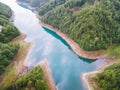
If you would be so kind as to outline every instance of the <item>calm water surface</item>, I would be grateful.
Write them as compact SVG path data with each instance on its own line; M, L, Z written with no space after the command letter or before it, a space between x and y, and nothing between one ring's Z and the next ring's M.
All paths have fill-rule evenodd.
M25 61L25 65L29 67L33 67L36 64L41 60L46 59L48 64L50 68L58 90L85 90L85 88L83 84L81 79L81 75L82 73L91 71L95 70L105 62L104 60L91 61L86 59L83 59L74 54L71 50L69 46L64 40L54 33L45 28L42 28L38 21L40 20L38 20L33 12L20 6L16 4L15 0L0 0L0 2L1 2L5 3L11 7L15 14L15 19L14 23L15 25L19 30L27 35L27 39L26 37L25 41L33 42L33 45Z

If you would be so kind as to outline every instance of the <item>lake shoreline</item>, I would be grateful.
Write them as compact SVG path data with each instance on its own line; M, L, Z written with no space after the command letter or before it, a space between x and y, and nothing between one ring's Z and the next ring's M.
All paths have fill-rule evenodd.
M15 63L15 72L16 76L19 76L17 77L22 76L27 73L28 69L25 65L24 62L29 52L33 45L33 43L24 41L24 40L26 37L26 35L22 33L21 35L21 39L22 39L20 42L20 44L24 44L22 45L28 44L26 45L28 46L23 49L21 45L20 46L19 51L18 49L18 54L16 55L15 60L16 62L16 59L21 58L18 60L19 61ZM22 58L19 57L22 50L24 50L24 54L23 53Z
M57 90L54 79L53 79L51 71L48 65L46 60L42 60L35 66L40 66L42 68L44 76L44 78L46 82L47 83L50 90Z
M97 87L96 83L92 81L89 80L97 74L98 73L102 73L100 72L105 71L103 70L116 62L113 60L109 60L109 59L107 60L110 61L105 64L101 66L96 70L95 71L82 73L82 75L80 75L80 78L82 78L83 83L86 89L87 90L94 90L95 89L94 86L96 86ZM100 87L98 87L98 88L99 88Z
M105 58L108 56L104 55L103 54L103 50L90 51L86 51L81 48L75 41L70 38L67 34L60 32L60 30L57 30L59 29L53 27L53 26L50 25L40 21L41 26L44 27L48 28L49 29L54 32L66 41L69 45L74 53L80 57L92 60L96 60L101 58ZM16 3L25 5L29 7L29 9L33 9L35 7L30 7L28 3L22 2L20 2L16 1ZM41 17L36 10L35 12L34 12L37 18L40 19Z
M69 45L74 53L79 56L83 58L91 59L92 60L96 60L102 58L106 58L106 55L103 55L103 51L102 50L96 51L86 51L81 48L80 47L78 44L67 35L61 32L60 33L60 29L59 31L58 29L53 27L53 26L46 24L45 23L40 21L41 22L39 22L41 26L49 29L54 32L66 41ZM36 15L37 17L38 19L38 15Z

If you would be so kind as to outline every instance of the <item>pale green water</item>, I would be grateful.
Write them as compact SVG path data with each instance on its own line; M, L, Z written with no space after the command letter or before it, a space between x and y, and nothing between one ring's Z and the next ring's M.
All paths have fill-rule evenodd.
M15 3L15 0L0 0L2 2L7 4L12 8L15 13L15 19L14 23L17 28L22 32L24 32L27 36L28 37L24 40L28 41L33 42L33 46L26 59L25 63L28 67L32 67L33 66L41 60L44 59L46 59L48 64L50 68L58 90L85 90L85 88L83 84L81 79L81 75L83 72L87 72L95 70L105 62L104 60L90 61L92 60L83 59L74 54L71 50L68 44L60 37L53 32L46 28L43 29L39 23L38 24L38 20L36 17L34 13L27 9L21 7Z

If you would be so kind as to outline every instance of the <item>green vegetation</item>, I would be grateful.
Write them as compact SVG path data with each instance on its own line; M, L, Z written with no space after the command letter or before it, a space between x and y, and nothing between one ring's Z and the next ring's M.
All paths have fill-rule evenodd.
M10 63L14 58L18 51L19 47L19 45L17 44L12 44L14 43L9 44L5 44L9 42L20 34L20 33L16 27L14 26L13 25L13 24L9 22L9 19L12 14L12 10L7 6L1 3L0 4L0 9L1 7L0 12L0 26L2 27L0 31L0 74L2 74L5 70L7 65L8 66Z
M43 73L42 69L38 66L38 67L33 68L27 75L23 76L16 81L12 83L11 84L9 87L5 88L5 90L48 90L48 86L45 81L43 77Z
M72 8L79 8L82 7L83 5L87 3L87 4L93 5L94 4L95 0L75 0L73 1L73 0L68 0L64 5L65 8L72 9ZM96 1L97 1L97 0Z
M0 18L1 16L5 17L10 18L11 15L12 17L12 11L7 5L0 3ZM1 21L1 20L0 19L0 21Z
M120 63L115 63L117 64L114 64L107 68L101 73L97 74L97 77L94 78L98 85L101 89L102 90L119 90L120 88L120 84L119 86L120 82Z
M20 33L16 27L14 26L12 26L14 25L9 22L9 19L12 14L12 10L7 6L1 3L0 4L0 9L1 7L0 12L0 26L2 26L2 30L0 30L0 42L2 43L6 43L10 41L14 38L18 36L19 34L20 36Z
M10 41L19 35L20 35L20 33L17 28L10 23L9 22L6 24L4 23L0 25L3 25L3 28L1 32L0 33L0 42L5 43L9 42Z
M109 48L107 49L105 53L109 55L109 57L111 57L115 58L119 60L120 58L120 45L119 44L115 45L117 44L113 45Z
M64 4L67 0L53 0L49 1L49 3L46 3L41 6L39 6L38 11L39 15L43 16L44 15L51 10L60 5Z
M57 28L63 32L69 35L73 40L79 44L79 46L85 50L89 50L88 51L92 50L96 50L105 49L109 46L114 43L120 43L120 20L119 16L120 12L120 2L119 0L73 0L67 0L63 3L58 4L60 0L56 3L51 4L51 2L55 2L57 0L51 0L53 1L44 4L38 8L38 11L40 15L43 15L42 20L41 18L42 22L44 22ZM76 8L76 7L80 9L76 12L75 13L75 9L72 8ZM96 1L96 3L94 2ZM72 9L74 10L71 10Z
M109 56L114 58L117 59L116 63L106 68L103 72L99 73L94 77L92 78L94 83L95 81L97 85L94 86L98 86L94 88L100 88L100 90L119 90L120 88L119 84L120 82L120 77L119 79L120 73L120 45L114 45L109 48L108 49L106 52Z
M20 42L23 38L20 36L18 37L12 41L12 43L20 43L20 44L19 48L20 46L19 51L17 55L17 59L16 57L15 62L10 63L10 65L9 65L5 68L5 72L0 76L1 81L3 79L4 83L3 82L0 86L0 90L4 90L5 88L9 87L12 82L13 84L13 80L14 82L16 78L18 78L17 74L18 76L18 72L15 72L19 70L20 70L19 65L18 67L20 61L21 63L21 60L24 60L26 53L28 50L30 46L30 43L25 43L27 42L23 43ZM17 70L16 69L17 65L18 66ZM7 80L4 81L5 78ZM11 41L10 43L11 45ZM4 77L4 79L3 78Z
M3 70L4 72L5 68L11 61L15 56L18 51L19 45L15 44L9 45L5 44L1 44L0 42L0 74L3 73Z
M15 69L14 65L9 66L7 67L8 71L7 69L5 73L4 74L4 75L5 76L1 75L1 79L3 76L6 80L5 79L4 84L0 85L0 90L4 90L4 87L6 87L10 85L13 81L15 78Z

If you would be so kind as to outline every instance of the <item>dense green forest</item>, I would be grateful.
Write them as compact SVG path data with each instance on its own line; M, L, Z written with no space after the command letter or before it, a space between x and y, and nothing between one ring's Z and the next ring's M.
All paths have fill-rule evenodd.
M45 14L56 7L65 3L67 0L52 0L50 1L48 2L50 3L46 3L41 6L40 5L38 9L37 9L39 13L39 15L43 16Z
M7 6L1 3L0 4L0 9L1 7L0 12L0 26L2 26L2 31L0 31L0 42L2 43L6 43L10 41L17 36L21 34L20 33L16 27L11 23L10 24L9 19L12 14L12 10Z
M63 5L65 8L63 9L68 9L77 8L78 6L78 8L85 4L86 3L93 4L94 2L94 0L51 0L47 3L43 4L43 5L38 7L37 11L39 12L39 15L43 16L44 15L48 12L53 9L53 11L55 7L56 9L58 5L59 7ZM58 14L59 14L59 13L58 12Z
M107 68L101 73L97 74L97 76L98 77L94 78L100 88L102 88L102 90L120 90L120 84L119 86L120 82L120 63L116 63L118 64L114 64Z
M79 46L85 50L89 50L88 51L92 50L96 50L105 49L109 46L114 43L120 43L120 16L119 18L120 10L120 1L118 0L74 0L52 0L47 3L44 4L38 8L38 13L42 16L41 21L53 26L57 28L61 31L65 33L69 36L76 42L80 45ZM57 3L55 2L57 1Z
M11 23L10 24L9 19L12 14L12 10L7 6L1 3L0 4L0 9L1 7L0 12L0 25L2 28L0 31L0 74L2 74L5 70L6 66L8 66L13 59L17 53L19 48L19 45L17 44L8 44L8 42L9 42L13 39L19 35L20 35L20 33L16 27Z
M1 44L0 42L0 74L2 74L5 70L5 68L8 64L9 66L9 64L13 59L18 51L19 45L17 44L9 44L11 45L5 44Z
M0 33L0 42L5 43L9 42L10 41L20 34L20 33L15 26L12 25L9 21L4 19L0 17L0 25L2 25L2 27L3 27L1 32Z
M0 18L1 16L5 17L10 18L11 15L12 17L12 11L7 5L0 3Z
M23 76L13 83L11 83L11 85L4 90L49 90L48 87L48 86L45 81L43 77L43 73L42 69L38 66L39 67L36 67L30 70L30 72L24 76Z

